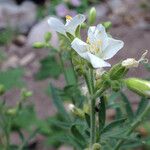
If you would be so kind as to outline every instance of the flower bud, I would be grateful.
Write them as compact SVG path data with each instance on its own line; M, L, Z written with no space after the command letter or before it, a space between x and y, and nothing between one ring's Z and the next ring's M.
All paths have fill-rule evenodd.
M22 91L21 95L23 100L25 100L33 95L34 94L30 91L25 90L27 89L22 89Z
M89 114L90 110L90 105L87 103L86 102L83 106L83 112L87 114Z
M81 26L82 29L86 29L87 25L86 23L82 23Z
M40 48L38 49L43 48L45 47L45 44L41 42L37 42L33 44L33 48L38 48L36 49Z
M94 143L96 144L93 144L92 150L101 150L101 145L98 143Z
M127 87L132 91L142 96L144 96L148 98L150 98L150 82L149 81L136 78L127 78L129 79L125 79L124 81Z
M7 110L6 114L8 115L15 116L17 113L18 109L16 108L11 108Z
M104 29L108 30L112 27L112 23L109 21L105 22L102 23L102 25L106 28Z
M45 41L46 43L50 41L52 36L53 35L49 32L47 32L44 36Z
M88 17L89 21L88 19L90 25L93 25L95 23L96 19L96 11L95 7L92 7L90 10L89 15L89 19Z
M110 69L109 73L111 81L112 80L117 80L123 78L127 73L128 72L128 68L127 68L123 66L121 66L123 65L119 63L115 65Z
M0 84L0 96L4 94L5 92L5 90L4 85Z
M75 71L77 72L79 76L83 75L84 73L84 66L87 62L83 59L81 59L79 55L78 55L73 51L70 53L72 54L71 59L72 57L72 62L74 66Z
M72 114L81 118L84 118L84 112L79 108L75 107L75 105L71 104L68 105L68 109L71 113L72 111Z
M140 63L148 63L148 58L147 60L146 56L148 52L148 50L146 50L142 55L140 59L138 60L133 59L135 58L127 58L126 60L122 61L121 65L122 63L122 67L123 66L129 69L129 68L138 67Z
M134 59L134 58L129 58L123 61L122 62L122 66L128 68L138 67L139 63L139 62Z

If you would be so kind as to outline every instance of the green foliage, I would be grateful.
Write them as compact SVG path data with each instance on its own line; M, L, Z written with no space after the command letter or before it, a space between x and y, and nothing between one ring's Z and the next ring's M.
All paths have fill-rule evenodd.
M39 71L36 73L35 77L37 80L41 80L51 77L56 78L54 79L58 78L61 73L62 72L61 67L54 56L48 56L46 57L40 61L41 66Z
M7 91L7 89L10 89L14 87L22 87L24 84L23 80L22 82L23 73L23 69L19 68L15 68L17 69L9 69L5 71L0 71L0 84L3 84Z
M12 107L8 107L8 106L4 101L0 102L0 139L4 142L0 143L1 148L6 149L6 148L10 150L11 149L18 149L22 150L28 147L31 143L30 143L33 138L38 134L46 135L50 135L51 131L47 123L47 121L42 120L37 117L36 112L33 105L28 102L29 101L19 100L16 105L15 105ZM19 145L12 145L10 139L10 137L12 133L14 133L18 134L18 136L21 142ZM29 136L27 138L25 134L23 133L27 132Z
M9 27L1 31L0 32L0 45L5 45L12 41L13 38L16 33L10 28Z
M120 95L121 93L121 98L124 103L125 107L126 113L130 121L132 121L134 117L133 109L132 111L131 105L128 99L125 94L121 92Z
M20 98L16 105L11 107L7 106L2 96L0 103L0 148L8 150L15 149L22 150L29 149L30 142L38 133L46 137L47 146L52 146L58 149L63 144L71 145L74 149L81 150L88 150L92 149L97 150L103 149L104 150L118 150L133 149L141 146L150 147L150 136L139 136L140 132L139 128L144 121L149 123L149 118L150 106L148 100L142 97L136 111L133 111L130 99L121 90L125 85L125 76L129 70L126 66L122 66L122 62L115 65L109 70L105 72L102 76L97 78L96 71L86 60L82 60L79 55L71 50L71 41L75 38L72 34L67 32L67 39L64 35L60 37L60 49L56 49L49 44L49 42L52 37L51 33L45 34L45 39L44 43L34 43L35 48L51 48L51 53L40 61L41 67L34 77L38 80L43 80L51 77L52 78L57 79L62 74L64 75L65 85L62 89L54 87L51 83L49 87L50 93L53 103L57 109L57 113L55 115L44 120L38 118L34 106L26 100L32 95L32 92L25 89L21 91ZM0 72L0 94L3 95L5 91L4 86L7 90L15 87L20 87L23 83L21 79L23 75L23 70L19 68ZM81 6L75 9L79 12L83 12L88 6L88 5L97 1L92 1L86 0L81 2ZM12 145L10 139L11 134L15 132L18 134L21 144L19 145ZM90 23L92 24L95 22L96 14L94 7L90 14ZM55 14L55 6L59 4L60 1L51 1L50 11ZM86 84L88 92L86 91L82 93L80 89L80 84ZM106 114L109 109L114 111L113 117L108 119ZM112 24L109 22L103 22L104 25L108 30ZM66 5L71 9L76 8L66 1ZM78 26L76 32L80 38L80 26ZM146 122L144 128L149 132L150 130ZM2 44L9 41L10 40L4 39ZM24 132L28 133L29 137L25 137ZM78 71L80 78L76 77ZM149 64L145 67L149 70ZM143 82L147 85L147 80ZM149 94L149 90L145 92ZM9 35L9 32L4 35ZM42 15L40 11L39 16ZM84 26L87 27L88 23ZM142 85L140 82L139 87Z
M115 143L119 140L123 140L125 144L122 144L122 148L133 148L138 147L143 145L143 141L144 141L144 146L146 141L143 137L138 137L138 135L137 134L133 132L130 136L126 134L128 131L131 125L132 124L137 120L134 116L138 114L144 110L146 106L146 102L142 101L146 99L141 100L141 104L138 106L142 108L137 108L137 112L133 113L132 108L131 110L130 102L125 94L121 92L122 93L118 92L117 93L113 93L108 100L108 103L105 103L105 98L101 98L101 102L99 106L99 114L101 137L99 142L105 150L106 149L110 149L110 147L113 147ZM59 114L61 117L55 119L49 118L49 121L48 121L51 126L53 130L52 138L48 138L47 141L50 145L57 145L56 147L62 143L66 143L70 144L80 150L84 148L89 146L86 144L89 139L90 135L89 131L90 127L90 116L87 114L85 114L85 120L79 120L81 119L77 118L74 120L71 116L71 121L68 122L67 118L69 119L70 117L64 118L64 113L66 117L66 113L63 106L62 101L64 97L68 97L68 94L72 94L71 92L67 93L60 94L55 88L51 86L51 95L52 93L54 99L54 103L60 113ZM106 122L106 125L104 122L106 121L105 116L105 109L107 109L114 108L112 109L120 108L121 114L124 114L124 110L120 107L123 105L115 102L115 101L120 98L125 104L126 113L126 117L122 118L122 115L118 118L110 123ZM82 105L79 105L80 108L82 108ZM112 105L112 102L114 102L114 105ZM139 117L139 115L136 116ZM104 142L107 141L107 143ZM76 95L77 97L77 92Z
M0 49L0 63L3 62L3 61L6 57L6 53Z
M99 126L99 132L101 132L101 131L105 125L106 115L106 109L105 102L105 98L102 96L100 99L99 108L98 106L99 111L98 112Z
M64 107L61 99L57 92L57 89L55 88L51 85L51 87L50 85L53 100L53 102L57 108L57 109L62 116L63 118L64 116L64 120L65 118L68 122L69 121L69 117L70 118Z

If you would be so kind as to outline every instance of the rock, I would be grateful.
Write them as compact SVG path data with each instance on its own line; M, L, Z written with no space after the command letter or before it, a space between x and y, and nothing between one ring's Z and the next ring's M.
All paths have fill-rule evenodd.
M33 62L33 60L35 57L35 53L32 52L28 54L21 59L19 63L20 63L21 66L25 66L28 65L32 60Z
M0 0L0 4L5 4L3 3L8 4L9 3L10 4L14 4L14 1L10 0Z
M22 4L22 5L17 6L19 5L8 3L4 3L0 4L0 28L6 28L9 24L9 27L11 27L20 31L23 32L23 33L28 31L31 26L32 26L36 19L36 5L34 3L27 1L23 3Z
M52 46L57 47L59 46L57 46L58 44L58 37L56 32L50 28L50 27L47 22L47 19L50 17L47 17L40 22L34 26L33 27L30 32L27 39L27 45L31 47L32 47L33 43L38 42L43 42L44 40L44 34L48 32L51 32L52 33L52 37L51 42Z
M5 61L2 66L2 70L3 68L4 70L10 67L15 68L19 65L19 59L17 55L12 55L12 56L8 58L9 59Z
M18 35L13 41L14 44L18 46L22 46L25 45L27 39L26 36L22 35Z
M108 6L104 3L103 3L99 5L98 5L95 7L97 12L97 18L105 17L109 11L109 10Z
M110 0L106 3L108 3L108 7L109 6L113 13L113 14L117 15L124 14L126 12L127 8L125 4L122 0Z
M138 23L135 24L134 28L143 30L148 31L150 31L150 24L145 21L141 19Z

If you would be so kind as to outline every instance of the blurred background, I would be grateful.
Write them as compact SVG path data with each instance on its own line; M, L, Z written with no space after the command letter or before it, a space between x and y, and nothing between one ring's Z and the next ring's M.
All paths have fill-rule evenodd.
M59 70L55 68L55 62L47 57L51 50L45 49L41 49L39 50L32 48L33 42L42 42L44 39L44 35L46 32L50 32L54 35L51 40L52 45L57 47L58 41L57 34L47 25L47 19L51 16L56 16L64 20L66 15L74 16L78 13L82 13L87 14L90 8L93 6L97 9L97 23L100 23L104 21L112 21L112 26L110 33L115 38L123 40L125 44L124 48L110 61L113 64L127 58L132 57L138 59L146 50L150 50L150 0L0 0L0 83L5 85L7 92L4 96L6 101L10 106L14 104L18 98L21 88L25 87L33 92L33 95L30 100L35 106L35 110L38 115L42 119L54 114L56 111L50 99L50 93L48 88L50 80L56 87L62 88L64 84L64 79ZM150 78L150 73L148 70L150 66L146 65L145 68L141 65L137 70L136 68L130 71L129 75L134 75L145 78ZM41 136L37 136L38 145L36 147L37 150L46 150L43 145L43 139ZM135 106L137 101L136 96L132 96L130 99ZM13 142L17 142L17 137L13 134ZM150 57L150 51L147 56L148 60ZM67 150L66 146L64 150ZM59 149L63 149L63 147Z

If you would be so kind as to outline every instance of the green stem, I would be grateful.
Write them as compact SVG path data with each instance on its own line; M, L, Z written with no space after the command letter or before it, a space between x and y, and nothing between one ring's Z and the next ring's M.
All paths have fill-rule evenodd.
M142 122L145 116L149 113L150 109L150 105L148 105L143 112L138 118L135 122L134 121L132 125L131 123L131 126L126 134L128 136L132 133L137 126ZM114 149L115 150L119 150L120 146L124 143L124 140L123 139L119 141Z
M96 141L95 138L96 140L96 132L95 119L96 121L95 117L96 119L95 114L95 101L97 100L94 99L92 100L91 101L91 109L90 107L91 110L90 115L91 113L90 117L91 127L91 133L90 131L91 139L91 148L92 146Z
M92 146L96 141L96 123L95 108L95 103L96 99L91 99L90 108L90 121L91 125L90 132L90 147L92 147ZM94 93L94 79L93 72L92 70L88 70L85 75L85 79L87 84L90 95L93 95Z
M67 77L67 72L66 74L65 66L61 52L59 54L61 66L65 79L67 85L69 85L69 81Z
M71 66L73 70L74 77L77 84L78 79L77 81L77 78L76 74L72 60L72 56L73 57L71 53L68 54L70 54L70 58Z
M10 135L10 130L11 118L8 118L7 123L5 119L6 127L4 127L5 129L4 128L5 140L5 150L9 150L10 142L10 138L9 133Z
M92 95L91 99L95 99L101 96L101 94L108 88L102 87L97 91L97 92Z

